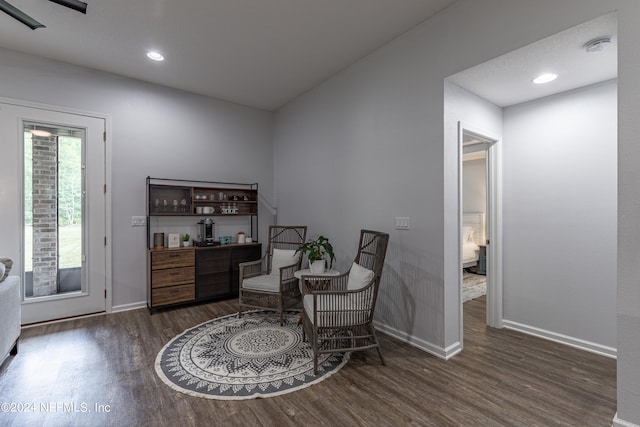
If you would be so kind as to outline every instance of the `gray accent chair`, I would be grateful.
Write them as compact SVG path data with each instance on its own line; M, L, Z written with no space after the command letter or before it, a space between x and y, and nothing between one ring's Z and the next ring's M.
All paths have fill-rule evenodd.
M338 276L304 275L302 279L305 288L303 300L303 333L309 340L313 351L314 363L314 374L318 373L318 355L325 353L356 351L376 348L382 364L385 364L375 332L373 324L374 313L389 237L387 233L369 230L361 230L358 251L353 264L347 272Z
M297 279L293 272L300 270L302 256L301 252L296 252L299 246L306 241L307 226L291 226L271 225L269 229L269 236L265 253L261 260L243 263L239 264L239 275L240 289L239 293L240 317L244 309L269 309L278 311L280 318L280 325L283 325L283 311L293 307L300 302L300 292Z
M21 329L21 309L20 280L18 276L8 276L4 281L0 282L0 363L2 363L8 355L16 355L18 351L18 343Z

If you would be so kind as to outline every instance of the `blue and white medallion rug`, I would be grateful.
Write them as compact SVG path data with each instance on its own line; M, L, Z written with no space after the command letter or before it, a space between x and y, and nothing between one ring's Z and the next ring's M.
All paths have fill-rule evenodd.
M310 344L302 340L302 327L298 323L300 312L287 311L284 315L284 324L280 327L278 314L271 311L251 311L243 313L241 319L235 314L208 321L185 331L166 344L158 354L155 364L156 372L165 383L177 391L194 396L212 399L237 400L270 397L292 392L319 382L337 372L349 359L349 353L320 354L318 361L318 375L313 375L313 356Z

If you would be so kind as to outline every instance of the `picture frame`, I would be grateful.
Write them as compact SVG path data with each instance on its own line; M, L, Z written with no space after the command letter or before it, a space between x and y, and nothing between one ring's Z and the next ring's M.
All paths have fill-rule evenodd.
M179 233L169 233L168 236L168 248L176 248L180 247L180 241L181 241Z

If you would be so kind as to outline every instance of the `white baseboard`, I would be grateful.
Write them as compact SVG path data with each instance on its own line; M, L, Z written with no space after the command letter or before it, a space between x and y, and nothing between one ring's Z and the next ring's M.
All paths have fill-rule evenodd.
M407 334L399 330L384 324L378 322L374 322L375 329L379 331L395 338L410 345L433 355L443 360L447 360L459 353L462 349L462 348L459 342L454 343L446 348L441 347Z
M563 344L586 351L608 357L613 358L617 358L617 350L611 347L605 346L576 338L538 328L507 320L503 320L503 326L506 328L545 339Z
M147 307L147 302L145 301L140 301L142 302L138 302L126 304L115 306L112 307L112 313L128 311Z
M639 425L623 420L619 418L617 412L616 413L614 417L612 426L615 427L640 427Z

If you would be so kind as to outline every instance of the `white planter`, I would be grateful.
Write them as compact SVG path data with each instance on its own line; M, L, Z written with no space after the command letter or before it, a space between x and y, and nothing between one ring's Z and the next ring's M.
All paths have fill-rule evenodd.
M312 274L323 274L325 271L325 261L323 258L322 260L318 260L311 262L309 262L309 267L311 271Z
M192 244L191 240L187 241L182 241L183 247L190 247Z

